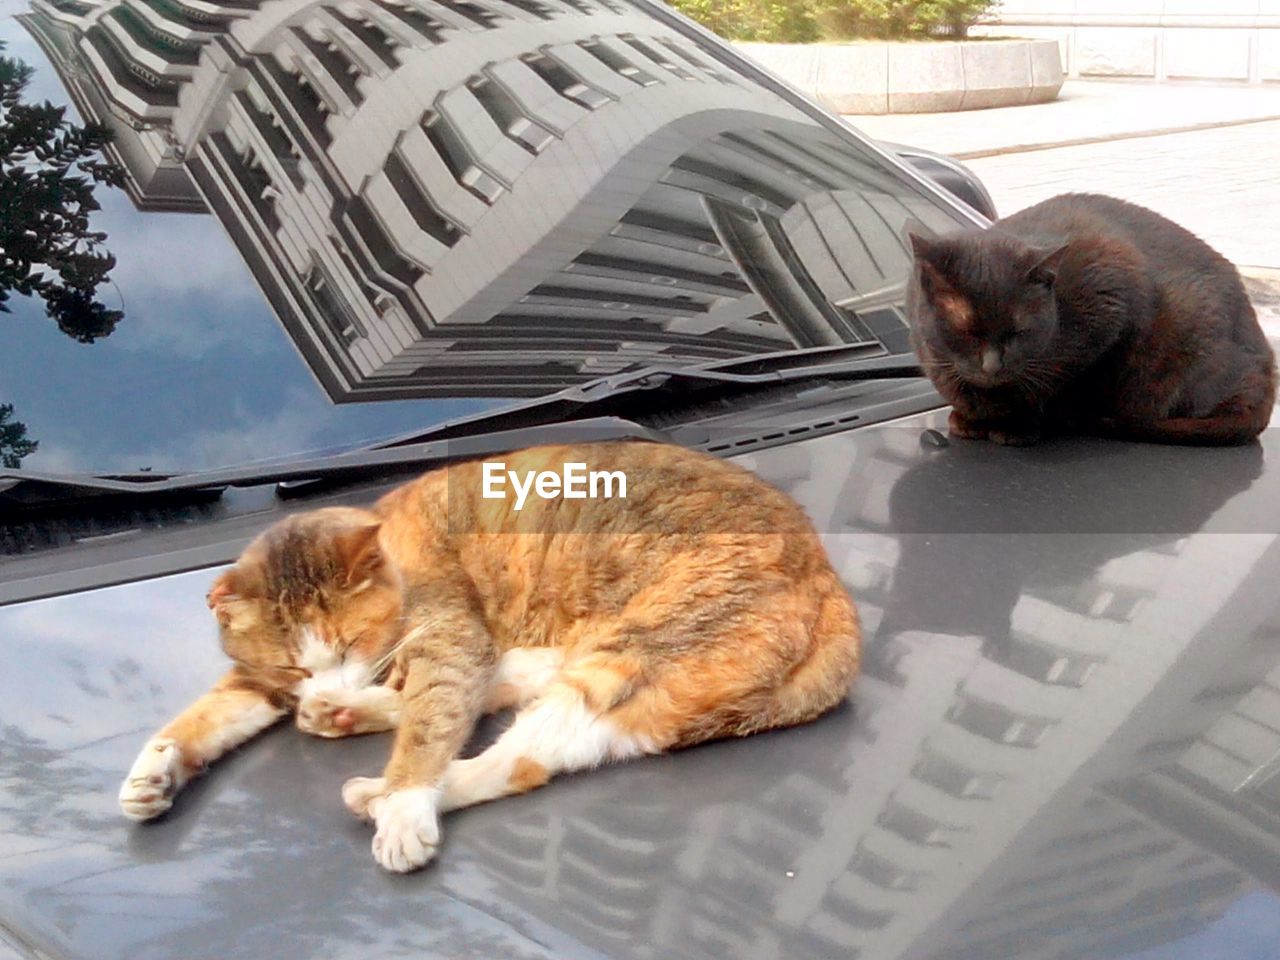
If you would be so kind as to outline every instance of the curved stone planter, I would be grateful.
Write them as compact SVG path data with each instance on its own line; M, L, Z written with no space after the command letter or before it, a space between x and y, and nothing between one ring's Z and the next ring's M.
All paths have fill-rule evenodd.
M938 112L1048 102L1057 96L1064 79L1057 40L1015 40L817 43L813 44L741 43L735 45L756 62L836 112L868 114Z

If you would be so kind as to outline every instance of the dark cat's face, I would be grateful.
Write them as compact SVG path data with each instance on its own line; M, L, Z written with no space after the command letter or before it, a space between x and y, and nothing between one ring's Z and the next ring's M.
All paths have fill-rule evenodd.
M1035 247L992 230L972 230L933 240L913 234L909 235L917 262L910 306L910 321L916 337L928 348L929 360L937 366L930 374L943 373L980 387L992 387L1017 382L1035 382L1039 365L1053 362L1052 349L1059 324L1054 288L1058 260L1064 247Z

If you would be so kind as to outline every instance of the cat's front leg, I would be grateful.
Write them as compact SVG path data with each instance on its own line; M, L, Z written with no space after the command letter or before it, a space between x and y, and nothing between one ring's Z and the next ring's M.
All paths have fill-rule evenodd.
M988 423L962 411L957 408L953 408L950 413L948 423L949 432L953 435L962 439L987 440L989 429Z
M962 439L987 440L1004 446L1026 446L1039 442L1042 436L1042 430L1040 424L1029 419L1021 418L996 418L980 419L954 408L949 415L949 433Z
M988 438L991 442L1004 446L1031 446L1041 441L1042 435L1040 426L1032 424L1020 422L993 426L988 432Z
M131 819L141 821L152 819L169 810L178 791L208 764L273 724L286 713L286 707L260 688L249 685L235 670L226 675L212 688L148 741L136 759L122 785L118 797L122 812Z
M433 858L440 839L439 818L442 779L450 763L463 748L485 708L497 657L493 641L478 614L473 612L467 599L434 592L419 599L431 616L413 617L432 626L411 632L401 644L399 660L404 672L400 721L389 762L382 778L353 778L343 788L344 803L358 815L375 822L372 855L385 869L403 873L419 868ZM451 608L455 611L452 615L440 613Z

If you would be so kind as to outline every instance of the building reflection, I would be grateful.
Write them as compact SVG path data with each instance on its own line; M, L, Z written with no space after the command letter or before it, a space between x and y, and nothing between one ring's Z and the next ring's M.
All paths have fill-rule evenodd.
M1017 526L1017 498L986 505L964 495L999 488L922 451L918 433L889 427L758 453L753 466L809 506L862 610L868 648L855 706L810 727L629 767L626 803L606 772L494 809L442 858L443 884L465 902L478 876L509 905L601 950L648 957L820 957L1074 960L1167 943L1206 927L1248 890L1280 884L1280 616L1274 599L1280 556L1273 534L1213 533L1185 537L1259 474L1258 451L1225 452L1214 490L1168 492L1177 475L1151 467L1182 516L1151 519L1152 489L1041 490L1028 509L1063 503L1059 536L1031 536ZM226 227L301 353L334 400L535 392L656 361L686 362L870 338L903 350L901 221L909 214L935 224L941 215L852 147L674 32L616 0L456 0L210 3L193 0L39 0L23 21L49 55L85 117L110 125L135 204L159 211L209 211ZM244 876L260 875L278 851L234 833ZM308 813L283 802L272 808L300 851L310 839ZM398 905L371 896L344 910L399 920ZM257 891L227 883L228 914ZM103 820L117 816L109 794L100 790ZM1120 520L1098 527L1099 503Z
M430 396L530 394L655 362L694 362L790 348L880 340L892 351L906 350L901 287L908 261L899 233L908 215L942 227L950 218L878 166L871 156L652 18L616 0L349 0L345 2L197 2L190 0L34 0L35 12L22 18L54 64L83 115L111 127L134 202L145 209L213 212L225 226L299 350L334 401Z
M1012 530L1001 533L894 534L889 513L897 486L916 483L913 472L941 478L921 449L919 430L870 429L815 445L806 461L789 448L757 455L751 466L812 505L814 490L845 490L858 491L813 510L843 575L858 596L867 634L866 669L852 710L782 736L787 741L685 783L670 769L636 785L637 802L602 801L555 813L509 811L510 822L488 821L468 838L512 898L535 912L566 911L584 943L651 957L779 956L993 960L1003 957L1054 960L1123 955L1178 940L1209 927L1238 899L1258 886L1280 888L1280 818L1275 814L1280 767L1280 616L1271 587L1280 571L1280 548L1272 534L1219 533L1186 537L1162 528L1050 539ZM996 620L1011 624L1009 643L993 643L958 602L950 618L938 611L928 630L894 626L895 597L913 596L917 574L940 586L935 572L902 564L926 538L942 563L965 564L977 550L1013 549L1032 573ZM965 591L999 605L1005 570L989 566L963 581ZM1235 484L1225 468L1220 500L1186 523L1193 528L1256 476L1256 464L1242 459ZM942 499L950 488L921 482L918 492ZM674 822L669 791L679 792L680 824ZM1151 491L1135 488L1121 515Z

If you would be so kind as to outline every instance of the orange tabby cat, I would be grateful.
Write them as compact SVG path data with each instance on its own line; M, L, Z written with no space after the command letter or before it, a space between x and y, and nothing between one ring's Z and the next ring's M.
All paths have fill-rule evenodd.
M650 443L600 443L530 449L498 458L516 476L500 487L477 461L428 473L386 495L370 509L327 508L286 518L255 540L208 592L233 669L146 745L120 791L121 807L132 819L147 820L169 809L174 793L202 767L294 709L300 729L323 737L397 729L384 776L348 780L342 796L353 812L376 823L373 856L388 870L409 871L429 861L439 841L438 813L539 787L556 773L813 719L843 699L858 669L859 631L855 609L799 505L742 468L684 448ZM612 496L571 499L518 479L574 463L614 473ZM480 714L509 707L518 708L511 726L477 758L457 759Z

